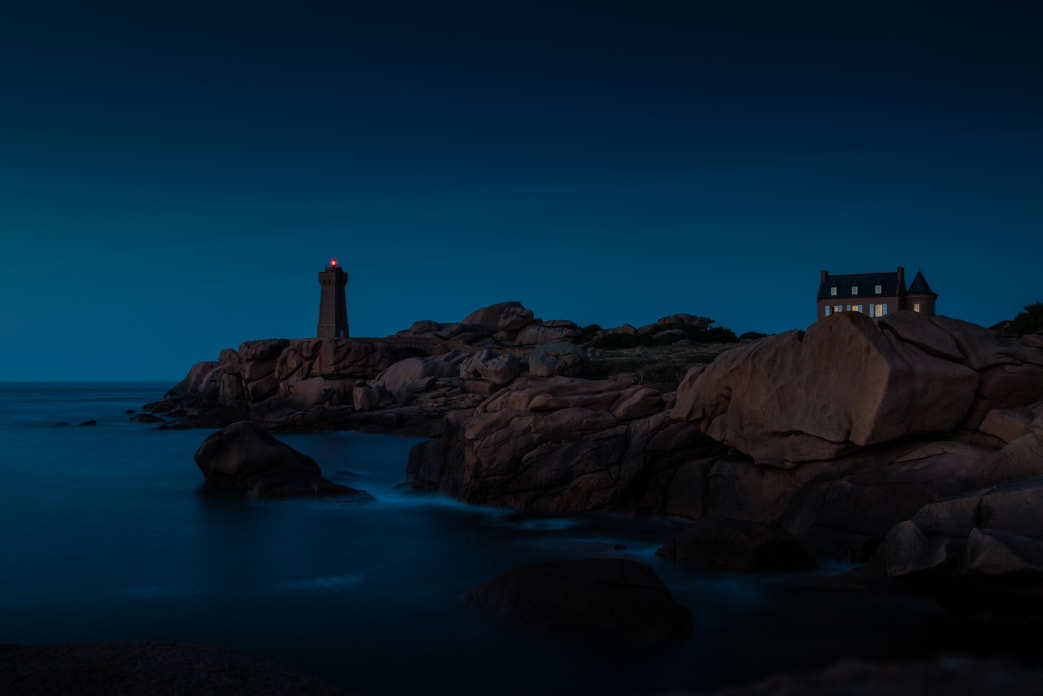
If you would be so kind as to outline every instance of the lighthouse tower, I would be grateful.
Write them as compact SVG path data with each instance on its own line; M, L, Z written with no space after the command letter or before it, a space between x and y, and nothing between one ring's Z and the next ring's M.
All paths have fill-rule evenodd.
M318 338L349 337L349 330L347 315L345 289L348 278L347 274L338 264L336 258L332 258L326 269L318 273L321 290L319 315L317 333Z

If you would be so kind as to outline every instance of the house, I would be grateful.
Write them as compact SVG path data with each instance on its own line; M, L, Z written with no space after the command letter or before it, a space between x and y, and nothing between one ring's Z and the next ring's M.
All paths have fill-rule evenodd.
M838 275L822 270L817 300L817 319L839 312L850 311L860 312L873 317L881 317L897 311L908 310L935 316L937 294L932 291L922 273L918 271L911 284L906 288L904 267L898 266L896 272L851 274Z

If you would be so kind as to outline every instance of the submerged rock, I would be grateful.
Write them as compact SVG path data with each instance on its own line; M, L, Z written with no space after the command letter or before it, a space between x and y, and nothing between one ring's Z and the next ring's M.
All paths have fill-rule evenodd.
M166 423L165 419L162 418L149 413L141 413L132 416L129 420L134 423L145 424L157 424Z
M651 568L639 562L622 559L582 559L539 562L509 571L473 589L465 596L464 601L490 615L528 629L571 635L603 642L661 643L687 634L692 628L691 612L674 600L669 590Z
M277 440L259 426L249 421L241 421L227 426L205 439L195 454L195 460L209 486L217 490L242 492L252 498L354 496L370 497L365 492L331 482L321 476L321 471L314 459Z

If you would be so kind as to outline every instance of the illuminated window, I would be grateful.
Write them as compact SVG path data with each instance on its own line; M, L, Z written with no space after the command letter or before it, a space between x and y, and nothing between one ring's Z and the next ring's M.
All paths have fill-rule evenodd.
M876 317L876 309L877 305L873 304L870 304L869 307L870 308L869 315L871 317Z
M859 287L857 284L853 284L851 289L851 293L854 297L854 295L858 295L859 291Z
M921 305L918 303L914 303L913 307L913 311L916 312L920 312L921 310Z
M878 283L874 286L874 290L875 294L879 295L882 294L882 285Z
M830 288L830 295L832 296L836 296L837 294L837 288L838 287L834 286Z
M832 308L830 306L826 306L825 309L825 316L830 316Z
M887 304L870 304L870 317L884 317L887 313Z
M854 307L854 311L861 313L863 313L863 305L859 304Z
M846 305L846 311L851 311L852 307L851 305Z

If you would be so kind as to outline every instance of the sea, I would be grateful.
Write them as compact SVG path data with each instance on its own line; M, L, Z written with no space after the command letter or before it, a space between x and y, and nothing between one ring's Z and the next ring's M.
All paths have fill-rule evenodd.
M338 499L246 500L208 493L192 455L211 431L163 429L130 421L143 404L160 399L169 383L0 383L0 642L33 645L128 639L179 641L233 649L273 659L365 694L434 693L475 694L634 694L711 690L785 671L823 667L841 658L895 658L921 649L938 610L922 599L899 605L864 593L838 594L829 589L829 578L848 568L828 565L803 573L762 576L702 572L659 558L654 552L683 526L683 520L592 515L539 515L461 504L438 494L411 492L404 479L408 452L418 439L350 432L276 435L317 461L328 479L368 491L375 499L364 503ZM568 638L531 634L492 620L460 602L467 590L511 568L540 560L611 556L649 563L693 615L694 629L688 638L653 648L585 644Z

